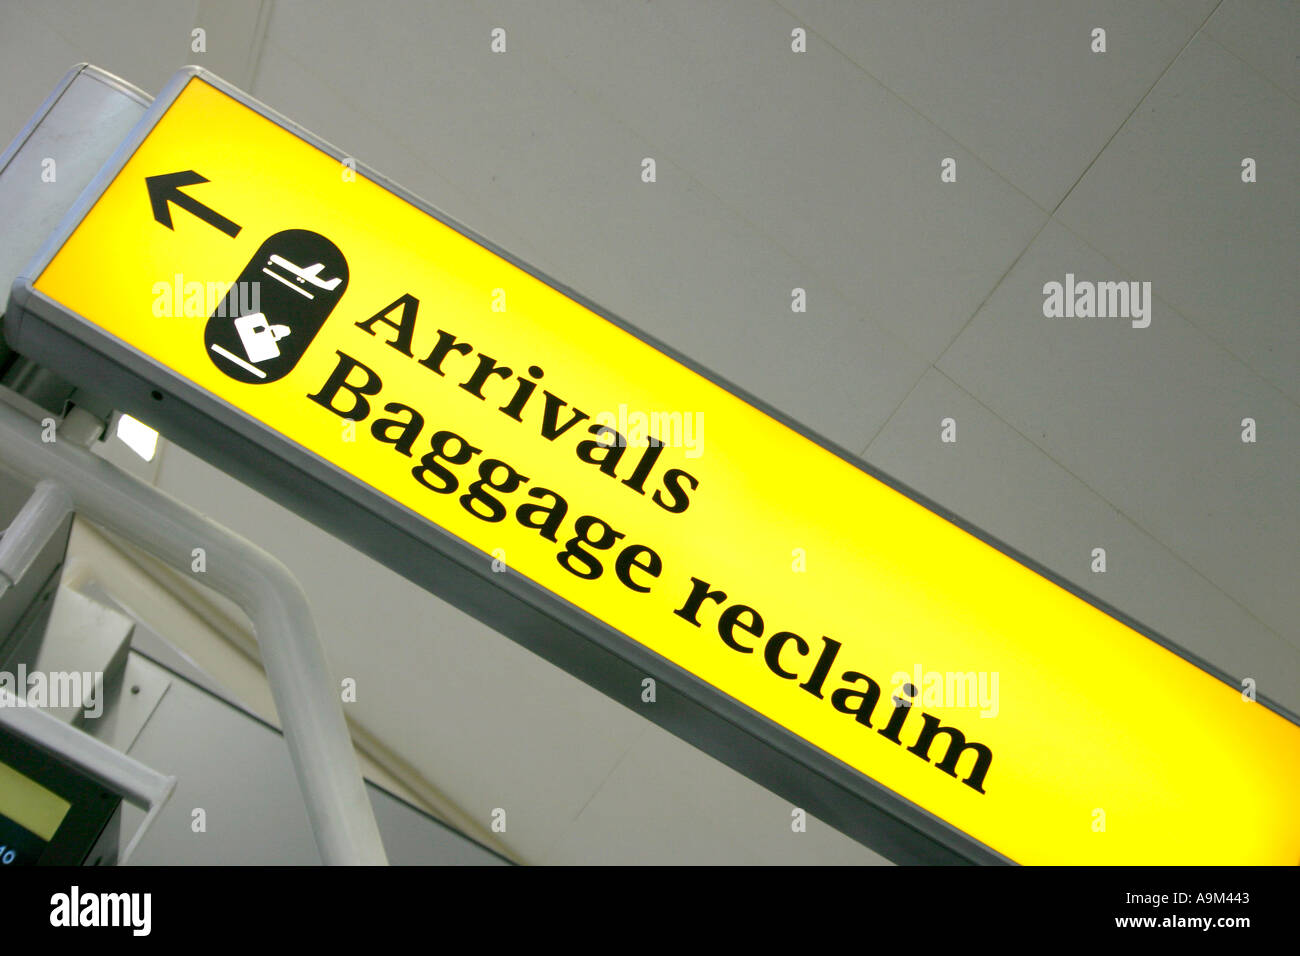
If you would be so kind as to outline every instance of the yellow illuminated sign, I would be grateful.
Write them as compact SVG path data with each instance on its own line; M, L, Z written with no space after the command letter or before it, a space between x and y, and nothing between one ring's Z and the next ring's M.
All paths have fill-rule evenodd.
M487 561L524 575L839 760L1011 858L1022 863L1300 863L1300 728L660 352L198 77L189 82L36 280L36 290L297 444L480 549Z

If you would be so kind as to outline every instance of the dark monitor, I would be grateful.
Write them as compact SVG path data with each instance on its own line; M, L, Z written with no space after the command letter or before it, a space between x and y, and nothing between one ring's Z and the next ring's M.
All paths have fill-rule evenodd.
M0 727L0 867L23 865L79 865L85 863L120 806L121 797L46 751Z

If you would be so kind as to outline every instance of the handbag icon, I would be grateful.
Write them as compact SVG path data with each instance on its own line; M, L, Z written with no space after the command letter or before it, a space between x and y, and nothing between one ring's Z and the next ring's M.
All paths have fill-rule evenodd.
M276 343L290 334L290 328L285 325L270 325L264 313L258 312L236 319L234 324L249 361L254 364L269 360L280 355L280 348Z

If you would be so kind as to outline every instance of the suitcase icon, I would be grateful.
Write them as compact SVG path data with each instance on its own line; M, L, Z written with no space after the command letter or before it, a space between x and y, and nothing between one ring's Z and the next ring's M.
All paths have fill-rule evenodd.
M280 355L280 350L276 343L290 334L290 328L285 325L270 325L262 311L235 319L234 324L249 361L254 364L266 361Z

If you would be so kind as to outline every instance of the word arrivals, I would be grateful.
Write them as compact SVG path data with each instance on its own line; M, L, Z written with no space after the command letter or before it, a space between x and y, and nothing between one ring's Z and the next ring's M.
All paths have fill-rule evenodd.
M81 893L78 886L73 885L68 893L56 893L51 898L50 925L54 927L131 927L134 936L148 936L151 931L151 894L147 892L121 893Z
M1043 315L1049 318L1128 318L1133 328L1146 328L1150 325L1152 307L1151 282L1077 281L1073 273L1067 273L1063 284L1054 280L1043 285L1044 300Z
M666 446L661 442L643 444L646 449L629 472L622 459L629 446L628 437L608 424L585 424L592 416L544 388L536 399L533 395L545 373L538 365L529 364L525 376L443 329L436 329L437 341L417 364L442 378L463 378L458 387L477 400L494 404L510 396L496 411L519 424L531 419L541 438L553 443L576 427L570 436L594 435L575 444L574 454L585 462L672 514L683 513L690 505L690 493L700 485L697 477L680 468L663 469L657 463ZM377 372L339 350L339 364L319 392L307 397L343 417L358 421L370 414L365 397L378 394L384 383ZM419 300L408 292L355 326L408 358L416 358L413 349ZM374 436L408 456L425 420L423 414L407 404L389 402L383 410L403 415L403 419L378 420L371 426ZM353 396L351 409L340 409L334 401L344 390ZM646 482L657 473L659 490L647 491ZM392 330L391 337L376 332L376 324ZM355 381L352 372L358 372L365 380Z

